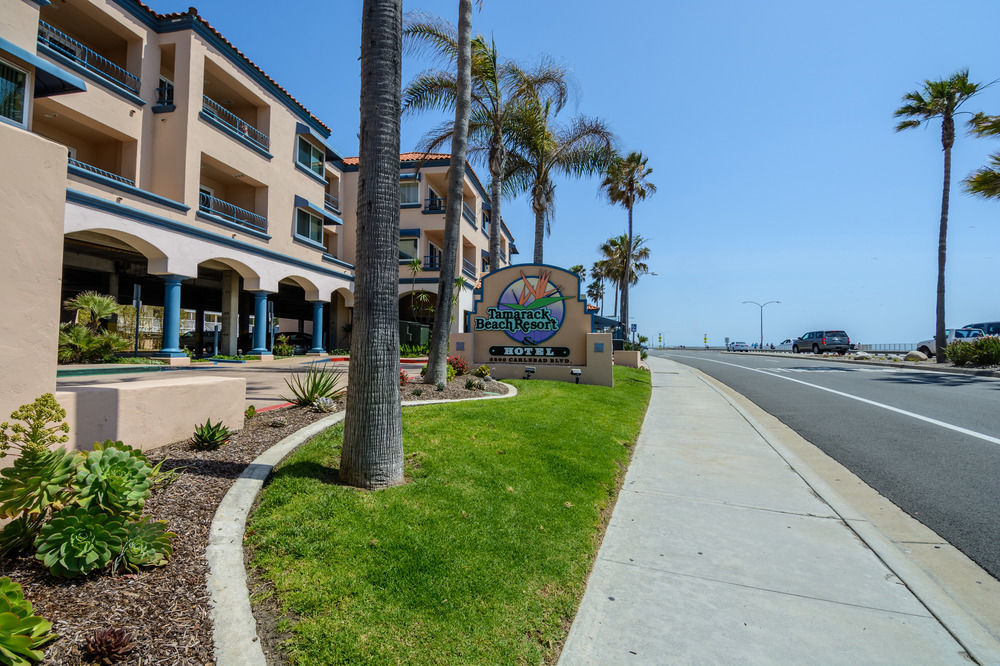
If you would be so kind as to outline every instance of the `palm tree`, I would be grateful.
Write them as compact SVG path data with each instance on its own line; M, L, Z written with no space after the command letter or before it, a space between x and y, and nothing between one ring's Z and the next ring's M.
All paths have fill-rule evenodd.
M628 238L630 247L633 234L633 208L636 201L640 201L656 192L656 186L647 180L653 169L646 167L648 158L640 152L633 151L626 157L617 156L611 163L601 184L612 204L619 204L628 210ZM628 323L629 309L629 282L622 283L622 321ZM628 273L628 265L624 270Z
M968 192L984 198L1000 198L1000 153L995 153L990 156L990 166L982 167L964 181ZM1000 116L990 116L980 113L974 116L970 123L974 135L984 137L1000 135Z
M402 0L364 0L362 21L359 174L357 204L357 247L365 249L356 256L354 325L366 334L352 337L343 443L339 472L341 482L364 488L380 488L403 483L403 455L399 383L398 287L399 172Z
M604 258L602 262L602 272L616 287L616 300L618 291L623 291L626 283L633 285L637 284L639 276L649 273L648 266L645 262L650 257L650 251L641 235L635 234L631 240L625 234L609 239L598 248ZM623 318L618 318L625 326L629 323ZM627 248L632 248L630 253Z
M85 291L78 294L73 298L64 302L64 307L69 310L77 311L77 317L81 313L87 313L86 327L95 333L100 329L102 321L108 319L121 311L122 306L118 304L114 296L104 294L94 291Z
M514 118L510 135L511 147L505 187L511 193L529 192L535 219L533 263L542 264L544 236L551 230L551 221L554 214L555 190L554 175L562 174L578 177L598 173L606 167L612 154L613 135L601 120L577 116L566 128L553 125L553 117L559 109L552 99L536 97L525 101Z
M468 130L469 152L474 157L485 157L490 173L490 217L492 221L489 236L490 271L499 270L501 208L507 156L504 139L512 118L517 112L521 99L542 96L552 99L559 109L565 102L568 90L563 69L546 62L527 72L514 63L500 60L495 42L477 36L471 43L471 107ZM403 92L403 113L436 109L450 110L455 106L458 88L456 76L451 71L426 71L409 83ZM451 25L440 20L419 16L404 27L404 36L413 50L430 49L437 57L453 62L458 52L457 37ZM427 153L436 151L452 140L455 126L451 123L446 123L428 134L419 148Z
M603 316L603 306L604 288L603 281L593 280L587 287L587 295L591 302L596 305L599 300L601 304L601 313Z
M894 112L894 117L906 119L899 122L896 127L896 132L917 127L936 118L941 118L941 142L944 153L944 172L938 246L938 269L935 337L937 362L942 363L946 361L945 350L945 272L951 168L951 151L955 138L954 117L962 105L985 87L969 81L967 69L954 73L949 79L933 81L926 80L922 89L907 93L903 98L904 104Z
M595 282L599 284L600 300L600 312L603 317L603 300L605 292L604 284L605 276L602 271L602 261L599 260L594 262L590 270L591 281L591 287Z
M586 268L580 264L570 266L569 271L575 274L580 278L581 282L583 282L586 280L587 274Z

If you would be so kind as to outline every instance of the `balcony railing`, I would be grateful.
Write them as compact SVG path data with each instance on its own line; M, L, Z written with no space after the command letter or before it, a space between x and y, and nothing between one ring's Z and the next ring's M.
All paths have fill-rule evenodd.
M269 150L269 137L264 133L246 121L240 118L207 96L203 95L203 111L242 136L266 150Z
M324 204L326 208L336 213L340 213L339 200L337 197L329 193L324 193Z
M80 161L75 159L70 158L67 163L71 166L88 171L112 180L134 187L135 183L134 180L110 172Z
M441 255L428 255L424 257L424 261L422 265L422 269L426 271L440 270Z
M446 197L430 197L425 200L424 212L442 213L445 212L446 204Z
M463 203L463 217L475 226L475 218L474 211L467 204Z
M476 273L475 264L469 260L463 259L463 263L462 270L464 274L473 279L476 277Z
M265 217L241 208L230 203L201 192L199 204L200 210L211 215L263 232L267 232L267 221Z
M61 31L43 21L39 21L38 39L39 43L78 63L87 69L128 89L137 94L140 90L140 78L107 59Z

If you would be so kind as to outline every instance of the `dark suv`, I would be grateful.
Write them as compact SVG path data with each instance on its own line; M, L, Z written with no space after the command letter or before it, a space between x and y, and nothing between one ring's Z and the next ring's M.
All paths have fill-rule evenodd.
M829 351L845 354L850 348L850 339L846 332L842 330L809 331L793 342L792 351L796 353L811 351L816 354Z

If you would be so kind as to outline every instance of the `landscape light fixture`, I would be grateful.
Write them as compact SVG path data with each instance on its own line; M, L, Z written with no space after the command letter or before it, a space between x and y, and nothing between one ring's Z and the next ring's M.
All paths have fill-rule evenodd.
M771 300L773 301L768 301L762 304L754 301L743 301L742 304L752 304L757 305L760 309L760 335L759 350L763 350L763 310L766 305L771 304L778 304L782 303L778 300Z
M528 380L535 371L535 367L533 366L525 366L524 371L525 371L525 375L524 379Z
M575 369L571 369L571 375L575 377L576 383L577 384L581 383L580 382L580 377L582 374L582 370L578 368L573 368Z

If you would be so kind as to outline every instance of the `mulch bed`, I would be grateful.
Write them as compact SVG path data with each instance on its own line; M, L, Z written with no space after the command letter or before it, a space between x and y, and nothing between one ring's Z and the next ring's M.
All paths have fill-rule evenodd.
M8 576L23 587L26 599L32 602L35 614L50 620L59 638L45 648L44 664L70 665L91 663L85 653L87 638L100 628L125 628L136 645L126 660L118 663L138 665L169 664L197 665L214 663L212 629L206 580L208 565L204 555L211 523L218 504L248 463L280 440L312 422L328 415L302 408L291 407L259 413L223 447L214 451L196 451L187 440L144 452L154 464L165 458L163 470L184 466L185 470L172 485L154 492L146 502L144 515L167 522L169 530L179 535L173 541L173 554L167 566L143 570L139 575L97 574L70 580L55 578L32 556L0 560L0 576ZM403 389L403 400L425 400L479 397L489 393L465 389L466 375L451 381L442 392L434 387L413 382ZM509 388L497 382L485 382L485 392L506 393ZM271 427L270 422L284 418L285 426ZM345 408L341 400L335 410ZM412 394L418 388L423 395Z

